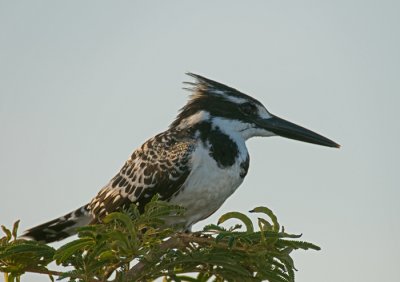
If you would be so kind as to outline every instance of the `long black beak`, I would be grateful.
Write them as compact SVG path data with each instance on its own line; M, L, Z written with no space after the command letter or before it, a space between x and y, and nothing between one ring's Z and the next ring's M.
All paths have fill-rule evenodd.
M324 146L340 148L340 145L329 139L312 131L307 129L285 120L276 116L272 115L272 117L267 119L261 119L256 122L258 126L259 126L277 135L288 138L301 141L320 145Z

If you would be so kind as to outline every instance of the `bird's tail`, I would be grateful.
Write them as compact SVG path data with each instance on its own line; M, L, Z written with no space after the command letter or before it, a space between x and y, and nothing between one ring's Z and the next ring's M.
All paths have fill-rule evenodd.
M77 228L87 225L91 222L93 218L90 214L87 205L81 207L76 210L56 219L50 221L37 226L27 230L21 235L21 238L28 239L32 239L36 241L47 243L58 241L73 235L77 233Z

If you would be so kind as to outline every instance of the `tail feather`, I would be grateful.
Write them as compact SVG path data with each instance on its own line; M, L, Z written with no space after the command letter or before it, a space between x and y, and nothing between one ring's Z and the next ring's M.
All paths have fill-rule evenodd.
M22 234L21 238L28 239L32 239L40 242L49 243L61 240L73 235L77 233L77 228L87 225L92 221L92 217L89 212L87 205L81 207L76 210L56 219L50 221L37 226L27 230Z

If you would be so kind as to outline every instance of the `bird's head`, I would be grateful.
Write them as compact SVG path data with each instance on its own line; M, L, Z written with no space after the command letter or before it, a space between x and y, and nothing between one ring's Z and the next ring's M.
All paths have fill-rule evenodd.
M188 82L187 84L191 86L192 95L187 103L181 110L171 127L182 129L194 127L202 123L208 123L229 135L234 135L242 137L245 140L255 136L280 136L305 142L331 147L340 147L340 145L329 139L309 130L271 114L259 101L235 89L196 74L187 73L196 79L196 82Z

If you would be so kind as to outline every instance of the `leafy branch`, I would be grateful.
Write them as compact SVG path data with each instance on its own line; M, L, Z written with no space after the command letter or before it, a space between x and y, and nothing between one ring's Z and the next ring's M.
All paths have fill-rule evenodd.
M70 281L90 281L94 282L113 281L150 281L162 277L167 281L260 281L283 282L294 281L296 268L290 255L293 250L300 249L306 250L311 249L319 251L319 247L311 243L298 240L302 236L287 233L281 228L275 215L267 207L258 207L249 212L261 214L257 221L257 231L248 215L237 212L227 213L220 218L217 225L207 225L202 231L191 233L178 232L180 226L166 227L163 220L169 217L181 217L185 212L183 208L158 201L156 197L146 207L144 213L140 214L135 204L126 210L109 214L104 220L103 224L91 225L79 229L79 238L56 249L38 242L25 240L17 238L18 220L10 230L2 226L5 236L0 239L0 271L4 273L6 281L19 281L24 273L31 272L46 275L53 281L53 276ZM50 270L47 265L53 261L72 270L58 271ZM237 224L227 229L219 225L232 219L238 220L243 224Z

